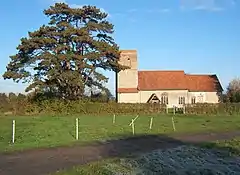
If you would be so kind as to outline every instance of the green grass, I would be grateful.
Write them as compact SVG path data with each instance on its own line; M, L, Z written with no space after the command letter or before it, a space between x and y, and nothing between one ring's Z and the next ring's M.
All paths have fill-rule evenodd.
M27 117L17 116L15 117L0 117L0 152L7 152L17 150L22 150L43 147L52 147L64 145L82 144L94 141L101 141L131 135L131 127L128 126L131 120L134 116L116 116L116 123L112 124L112 116L68 116L58 117L49 116ZM191 133L198 132L221 131L236 130L240 129L240 116L182 116L175 116L176 133ZM173 130L170 115L166 116L162 115L158 116L140 116L135 123L135 130L136 134L159 134L164 133L168 134L173 133ZM15 144L11 144L12 130L12 120L16 119L16 137ZM75 117L79 117L79 142L75 141ZM154 117L152 130L149 130L149 125L150 117Z
M198 172L200 171L203 172L205 168L206 169L204 174L208 174L206 172L207 169L209 173L209 167L212 167L213 169L210 168L210 170L215 172L222 171L225 169L229 174L229 169L223 166L228 166L223 156L223 155L226 156L226 160L233 159L232 161L234 162L234 156L240 156L240 138L235 138L235 139L217 142L209 143L200 146L200 148L207 148L204 154L203 152L199 155L195 155L197 157L197 161L203 160L211 162L215 160L208 160L212 158L207 155L208 154L216 154L216 152L211 152L211 149L222 150L228 151L228 153L227 154L223 153L219 154L217 151L217 155L220 160L219 159L220 164L215 165L214 169L212 164L207 166L208 162L206 163L205 161L205 166L202 167L200 165ZM104 160L86 165L84 166L76 166L69 170L61 171L51 174L54 175L111 175L117 173L117 172L123 174L135 174L132 169L126 166L125 165L124 167L122 162L125 160L116 159L113 159L109 160ZM188 168L191 166L192 160L190 159L194 157L194 155L191 155L192 156L187 156L183 157L185 166ZM151 163L154 162L158 162L157 166L162 166L160 165L155 156L154 159L151 154L150 157L151 155L149 162L145 160L145 164L150 164L150 167L152 167ZM192 171L196 173L198 167L194 167L197 169L191 169L187 171ZM231 167L234 172L234 164L230 164L229 166ZM188 163L186 162L190 161L190 165L185 165ZM174 172L177 172L181 174L178 169ZM208 158L204 157L205 153ZM142 163L143 163L143 159L140 159ZM219 171L218 168L222 168ZM178 154L179 152L181 150L178 150ZM187 174L193 174L191 173L187 172L189 173ZM159 159L163 159L161 158L159 157ZM169 159L167 158L165 157L165 159ZM187 161L186 157L188 157ZM155 160L150 160L153 159ZM173 168L175 167L170 167ZM203 173L198 173L201 174ZM214 174L216 173L211 173Z

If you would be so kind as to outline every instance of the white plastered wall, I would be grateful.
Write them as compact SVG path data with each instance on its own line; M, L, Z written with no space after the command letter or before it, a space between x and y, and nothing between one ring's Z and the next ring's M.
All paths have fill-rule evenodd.
M142 103L146 103L151 96L152 94L156 94L159 99L161 100L161 97L163 93L167 93L168 95L168 107L178 106L179 107L183 105L179 105L179 97L185 97L185 101L187 102L188 96L188 91L186 90L166 90L164 91L140 91L139 94L139 101Z
M189 92L189 103L191 103L192 96L193 98L195 95L196 99L196 103L219 103L219 96L217 92Z
M139 103L139 93L118 93L118 102L121 103Z

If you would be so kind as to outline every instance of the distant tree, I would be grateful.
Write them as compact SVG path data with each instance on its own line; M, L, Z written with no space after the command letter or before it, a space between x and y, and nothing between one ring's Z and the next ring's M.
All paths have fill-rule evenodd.
M90 97L91 101L96 102L110 102L108 101L112 100L113 96L110 91L106 88L107 89L105 89L101 91L91 91L91 95Z
M112 37L113 32L113 25L106 20L108 14L107 14L94 6L84 6L81 8L70 8L66 3L57 3L44 11L45 15L51 19L48 25L44 25L34 32L29 32L27 38L22 38L21 43L17 48L18 52L16 55L10 56L11 60L7 67L7 71L3 74L4 79L12 79L16 82L22 81L23 83L27 82L31 84L27 87L26 91L35 90L43 92L50 92L58 97L66 99L81 99L83 96L85 87L90 87L95 86L100 89L104 89L103 83L107 82L109 79L97 71L99 69L115 71L116 72L126 68L125 66L121 66L118 62L120 54L118 45L114 41Z
M6 112L9 108L9 103L8 96L4 93L0 93L0 112Z
M12 102L16 101L17 99L17 95L15 93L11 92L10 92L8 96L9 96L9 100Z
M224 93L220 95L220 99L219 102L224 103L230 102L229 101L228 97L226 93Z
M25 95L21 93L19 93L17 97L18 100L21 101L25 100L26 99L26 95Z
M4 93L0 93L0 104L5 103L7 102L8 98L6 94Z
M234 79L229 83L229 84L227 88L226 98L228 102L237 103L239 103L240 101L240 79L238 78Z
M10 106L11 111L15 112L13 113L16 114L17 113L18 103L17 95L15 94L16 93L10 92L8 96L8 98Z

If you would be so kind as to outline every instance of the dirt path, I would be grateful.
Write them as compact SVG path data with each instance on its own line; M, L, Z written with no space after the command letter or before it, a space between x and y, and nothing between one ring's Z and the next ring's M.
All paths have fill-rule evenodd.
M94 144L86 146L63 147L59 148L44 149L27 151L17 153L7 154L0 155L0 175L38 175L47 174L51 172L55 172L58 170L69 168L76 165L80 165L88 163L92 161L96 161L105 158L109 158L117 156L120 157L126 157L131 154L135 154L147 152L157 149L164 149L176 147L182 145L212 141L230 139L235 137L240 136L240 130L235 132L222 133L208 134L201 134L178 136L173 136L171 137L164 135L138 136L133 138L129 138L117 140L113 140L102 143Z

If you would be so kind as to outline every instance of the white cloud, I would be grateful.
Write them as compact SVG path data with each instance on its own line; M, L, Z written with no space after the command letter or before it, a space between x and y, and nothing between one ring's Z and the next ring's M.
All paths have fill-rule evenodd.
M84 5L74 4L70 4L68 5L72 8L82 8L83 6Z
M132 23L136 23L138 21L134 18L131 18L128 20Z
M136 9L129 9L127 12L131 13L139 11Z
M231 5L236 5L236 1L235 0L231 0Z
M164 9L160 9L159 12L162 13L166 13L170 12L170 9L166 8Z
M66 0L52 0L53 5L55 3L67 3Z
M195 10L200 10L213 11L222 11L225 9L221 7L214 7L208 8L204 6L198 6L193 9Z
M183 10L188 10L186 9L195 10L214 11L222 11L228 8L236 3L234 0L181 0L181 3L180 8Z
M168 8L165 8L161 9L149 9L145 11L148 13L166 13L170 12L170 9Z

